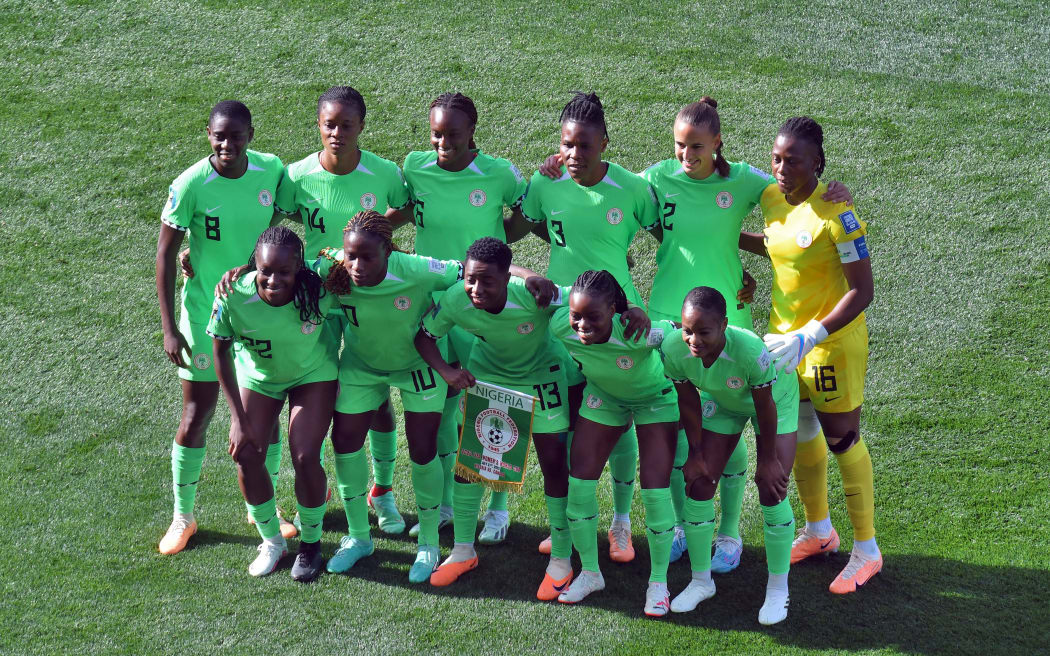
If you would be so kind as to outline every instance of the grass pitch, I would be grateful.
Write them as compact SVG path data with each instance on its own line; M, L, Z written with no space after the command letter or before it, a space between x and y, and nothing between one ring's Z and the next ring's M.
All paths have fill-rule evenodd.
M0 653L514 653L519 652L1046 653L1050 620L1050 488L1043 337L1050 326L1050 243L1040 225L1049 203L1050 11L1044 3L841 0L805 6L761 1L732 5L656 2L485 3L472 8L456 2L61 2L44 5L9 0L0 5L0 399L0 507L2 586ZM179 417L178 382L162 351L152 274L158 219L170 180L209 151L203 132L209 107L221 98L240 98L254 111L257 150L275 152L288 164L320 147L314 121L316 97L333 83L358 87L369 107L361 146L400 163L409 150L429 148L426 106L438 93L457 89L473 97L480 111L477 144L530 172L557 146L557 116L571 89L597 90L606 105L612 143L606 157L636 171L671 154L670 126L678 107L707 93L719 99L726 157L766 167L778 124L790 115L811 114L825 126L828 178L847 183L870 230L877 298L868 313L872 351L862 429L875 464L877 529L886 569L859 593L838 599L826 591L847 555L793 567L790 619L771 629L756 624L765 575L760 512L752 489L745 501L743 565L717 581L719 594L691 614L652 621L641 615L648 566L642 516L635 515L636 563L625 567L602 560L609 588L576 608L533 599L546 560L534 550L546 530L538 468L511 510L514 522L506 545L480 549L482 567L446 591L407 585L414 542L377 536L377 552L346 577L326 575L304 587L283 572L255 581L245 573L258 537L247 523L225 444L228 421L223 403L212 426L197 511L202 530L182 555L162 558L155 547L171 516L169 446ZM655 242L642 234L632 248L637 287L648 294ZM745 264L761 282L755 324L763 325L770 277L767 263L746 255ZM324 551L329 556L346 524L339 507L331 507L325 522ZM545 267L544 245L531 236L514 247L520 262ZM850 545L841 488L830 473L832 519ZM286 509L294 504L287 460L277 498ZM685 560L670 568L672 594L689 581ZM401 506L409 507L407 466L398 470Z

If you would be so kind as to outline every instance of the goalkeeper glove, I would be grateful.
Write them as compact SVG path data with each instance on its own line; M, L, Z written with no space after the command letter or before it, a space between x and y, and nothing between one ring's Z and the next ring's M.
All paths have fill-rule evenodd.
M798 330L784 334L767 334L763 339L766 346L775 361L778 371L794 371L814 346L822 341L828 336L828 332L820 322L814 319Z

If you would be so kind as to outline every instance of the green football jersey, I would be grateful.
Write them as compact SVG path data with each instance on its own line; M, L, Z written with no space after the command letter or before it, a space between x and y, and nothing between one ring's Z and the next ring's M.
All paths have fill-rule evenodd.
M695 180L687 176L679 161L669 158L650 167L641 174L655 189L659 201L663 203L662 214L663 239L656 256L657 269L652 288L649 306L653 311L679 317L685 296L695 286L709 286L715 288L725 297L729 324L753 330L750 306L737 301L737 294L742 285L743 271L739 255L739 234L745 218L759 202L763 191L774 179L768 174L744 162L730 163L730 175L726 179L715 173L702 180Z
M226 297L216 296L207 331L212 337L223 340L234 340L235 366L240 373L252 379L273 383L293 382L320 365L334 353L327 342L330 337L321 324L303 320L294 302L278 307L271 306L261 299L256 288L256 271L251 271L234 282L232 293ZM322 317L336 306L335 295L324 294L318 302Z
M567 303L569 288L562 288L547 308L539 308L521 278L512 277L508 285L507 303L501 311L494 314L474 307L462 284L454 285L447 290L439 302L424 317L422 326L425 332L436 339L446 335L454 325L479 338L472 350L469 364L477 364L487 371L497 372L509 379L515 379L558 360L549 328L550 317L555 311Z
M288 166L286 177L277 190L276 205L279 210L287 214L301 213L305 232L305 252L308 260L316 257L322 248L329 247L339 249L343 248L343 230L351 218L359 211L372 209L383 215L389 207L400 208L408 204L408 193L399 167L395 163L362 149L360 161L356 170L344 175L336 175L324 169L319 160L318 152Z
M431 308L433 292L446 289L462 278L462 267L459 261L446 261L394 251L389 257L386 278L374 287L353 287L350 294L339 296L338 301L347 319L344 337L344 348L348 349L368 367L379 372L392 372L418 368L422 360L414 346L414 340L423 315ZM324 280L333 266L342 266L344 251L340 250L324 251L314 264L314 268Z
M190 262L195 275L187 280L182 290L182 312L187 313L192 323L206 323L213 302L215 286L226 271L247 263L259 237L269 226L273 216L274 196L284 175L284 167L278 156L247 150L248 166L244 174L235 180L220 176L207 157L194 164L175 179L169 189L169 195L161 216L163 223L177 230L189 232Z
M468 247L477 239L490 236L506 241L503 223L504 207L514 208L519 207L528 184L516 167L508 160L490 156L478 151L473 161L461 171L448 171L437 165L437 151L411 151L404 161L404 174L414 207L414 221L416 226L415 251L420 254L441 259L462 260Z
M673 380L681 382L687 380L699 389L711 396L721 408L734 413L754 415L755 409L751 393L752 389L778 385L777 373L771 357L762 340L749 330L728 325L726 332L726 345L711 368L705 367L701 359L693 356L683 339L681 330L674 330L665 335L661 348L664 358L664 369L667 376ZM794 376L782 376L783 384L798 385Z
M653 321L648 339L637 341L624 338L624 327L619 314L614 315L611 335L607 342L600 344L584 345L569 323L569 308L567 304L556 311L551 320L551 330L554 337L562 342L588 382L619 399L628 403L649 399L668 385L658 349L666 334L674 330L674 324L669 321Z
M523 214L531 221L537 223L546 222L551 246L547 277L559 285L572 285L581 273L590 269L607 269L627 291L634 289L626 261L628 248L639 229L653 227L659 223L658 207L653 190L645 180L615 164L608 163L607 175L597 184L589 188L577 184L562 166L562 176L554 181L538 172L533 175L523 205ZM640 298L634 299L628 291L629 300L641 304Z

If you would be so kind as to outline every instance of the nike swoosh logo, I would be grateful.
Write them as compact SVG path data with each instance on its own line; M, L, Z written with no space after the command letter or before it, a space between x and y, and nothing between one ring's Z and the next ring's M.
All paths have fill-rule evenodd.
M563 413L559 412L559 413L552 414L548 414L546 418L549 421L562 416Z
M436 394L430 394L432 395L422 397L424 401L430 400L436 396Z
M561 592L570 584L567 582L560 585L552 585L552 586L556 591Z
M420 192L416 193L416 196L417 198L425 196L430 194L432 192L427 191L425 192Z
M206 210L206 214L210 214L221 208L221 205L213 208L210 208Z
M824 401L827 402L831 402L837 400L841 398L841 395L834 397L826 397Z
M559 210L557 211L553 210L550 212L551 216L554 216L565 212L567 210Z
M830 538L828 541L820 545L820 549L822 549L822 550L828 547L832 541Z
M670 198L680 195L681 191L677 193L669 194L665 194L665 198Z
M246 333L250 333L257 332L258 329L252 329L250 330L244 330L241 332Z
M655 412L659 410L659 406L653 406L655 407L650 407L650 411L651 411Z
M315 199L306 200L305 203L308 204L319 203L320 199L315 198Z

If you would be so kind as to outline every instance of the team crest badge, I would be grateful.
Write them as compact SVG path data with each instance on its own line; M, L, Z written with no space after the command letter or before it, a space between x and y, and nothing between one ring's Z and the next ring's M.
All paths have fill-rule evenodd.
M715 199L717 206L723 209L728 209L733 203L733 197L731 193L727 191L722 191L717 194Z
M708 418L712 417L715 413L717 409L717 404L713 400L709 400L704 402L702 406L702 413L703 417Z
M302 334L306 335L310 335L317 329L318 325L311 322L308 320L303 322L301 329Z
M599 408L602 404L602 400L592 394L589 394L586 400L586 404L588 408L595 409Z
M408 310L411 306L411 299L406 296L399 296L394 299L394 306L398 309L403 311Z
M619 368L623 370L627 370L633 367L634 363L632 359L628 356L621 356L616 359L616 364Z
M265 207L270 207L273 203L273 194L268 190L264 189L259 192L258 200L261 205Z
M530 333L534 330L534 324L531 322L525 322L517 326L517 332L522 335L526 335Z
M193 357L193 363L195 367L199 370L207 370L211 363L211 359L209 355L205 353L200 353Z
M738 377L731 377L726 380L726 385L731 389L739 389L744 385L744 381Z
M608 211L606 217L608 222L612 225L617 225L623 220L624 216L623 212L621 209L614 207Z
M468 197L470 204L476 207L481 207L487 202L487 194L481 189L476 189L471 191Z
M806 249L811 245L813 241L813 237L811 233L807 230L800 230L796 235L795 241L800 248Z
M504 411L494 408L489 408L479 412L475 421L476 434L486 450L502 454L511 450L519 440L519 430L512 418Z
M375 208L377 204L377 198L373 193L369 192L362 195L360 199L360 203L361 207L365 210L371 210Z

